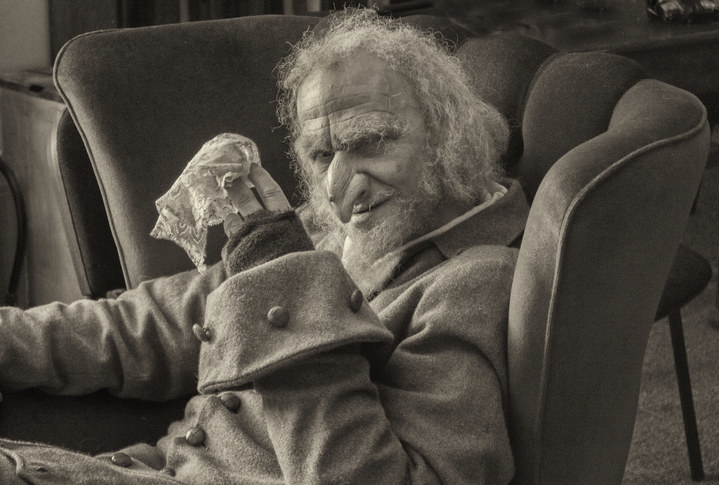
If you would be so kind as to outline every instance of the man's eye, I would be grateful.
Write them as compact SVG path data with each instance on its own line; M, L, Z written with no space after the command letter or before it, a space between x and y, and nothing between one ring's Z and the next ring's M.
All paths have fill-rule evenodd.
M329 150L321 150L314 152L312 157L314 161L319 162L324 162L331 161L334 156L334 152Z
M334 152L327 150L318 150L311 153L311 162L313 166L315 174L318 176L320 176L326 173L334 157Z

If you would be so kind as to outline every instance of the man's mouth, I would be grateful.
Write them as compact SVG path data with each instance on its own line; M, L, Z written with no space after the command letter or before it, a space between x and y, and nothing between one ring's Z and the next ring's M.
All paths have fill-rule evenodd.
M370 203L361 203L354 206L352 214L355 215L359 215L363 214L368 213L376 209L387 201L390 197L385 197L387 198L382 198L374 201Z

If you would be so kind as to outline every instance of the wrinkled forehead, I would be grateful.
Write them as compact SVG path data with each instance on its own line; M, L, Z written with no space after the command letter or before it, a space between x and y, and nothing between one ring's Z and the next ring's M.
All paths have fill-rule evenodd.
M351 60L340 63L331 70L324 69L313 72L303 81L298 90L297 101L298 120L303 131L316 129L328 124L364 115L395 117L410 109L416 108L410 83L402 76L394 72L384 61L370 53L358 53Z

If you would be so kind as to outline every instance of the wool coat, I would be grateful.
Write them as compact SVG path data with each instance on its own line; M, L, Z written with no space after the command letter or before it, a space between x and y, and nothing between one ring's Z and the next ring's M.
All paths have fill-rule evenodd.
M509 247L522 233L528 208L519 184L504 180L509 190L499 201L437 237L413 247L381 269L377 286L359 291L334 253L320 250L299 251L251 264L234 275L219 264L204 274L190 272L146 282L113 300L79 301L68 305L56 303L23 311L11 308L0 309L0 388L11 391L36 386L53 393L78 394L105 388L122 397L168 399L199 391L188 403L183 419L173 424L155 446L140 443L115 453L92 456L39 444L0 440L0 479L1 483L72 484L397 484L412 483L433 484L508 483L514 471L506 423L506 324L516 250Z

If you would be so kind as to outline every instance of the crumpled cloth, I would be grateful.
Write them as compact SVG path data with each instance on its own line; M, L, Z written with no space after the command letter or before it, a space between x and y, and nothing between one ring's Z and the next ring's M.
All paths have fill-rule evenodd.
M261 163L256 144L248 138L239 134L223 133L205 143L192 159L168 192L159 198L155 203L159 216L155 226L150 233L154 238L171 240L184 249L200 272L206 271L206 248L208 227L221 223L228 214L238 212L229 197L226 189L235 179L242 178L249 186L253 186L247 177L252 163Z

